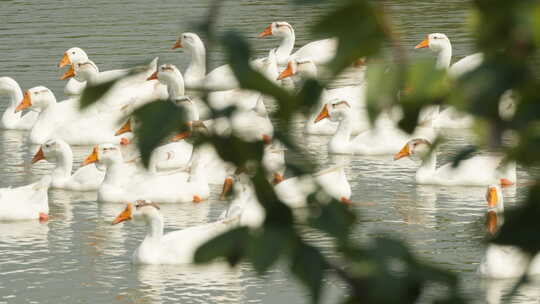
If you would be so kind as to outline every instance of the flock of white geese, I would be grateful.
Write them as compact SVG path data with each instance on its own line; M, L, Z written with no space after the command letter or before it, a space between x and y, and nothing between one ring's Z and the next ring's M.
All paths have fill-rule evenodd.
M39 146L31 162L46 161L56 164L51 173L35 183L19 187L0 189L0 221L33 219L48 220L48 188L56 188L77 191L97 191L100 203L127 203L125 210L114 219L113 224L133 219L145 222L148 227L146 237L134 253L132 262L147 264L172 264L191 263L195 249L210 238L237 225L259 226L264 218L264 210L260 207L247 174L222 160L212 146L194 146L186 140L190 133L182 133L172 137L153 152L148 170L142 166L132 131L137 128L138 122L129 115L142 105L159 100L168 100L186 111L191 129L202 128L220 135L234 134L248 141L265 141L263 164L272 175L268 177L280 199L293 208L305 207L307 195L320 186L331 197L345 203L351 203L351 189L342 166L331 167L309 176L284 178L284 148L272 139L274 128L268 116L264 97L259 93L241 89L230 67L226 64L207 73L205 45L196 33L182 33L172 49L181 48L191 56L191 62L183 74L172 64L157 65L157 58L147 66L136 70L119 70L101 71L82 49L75 47L65 51L58 67L70 66L61 79L69 79L65 88L66 100L58 101L52 91L42 85L23 91L11 77L0 77L0 92L10 99L0 122L0 128L28 130L28 144ZM393 155L395 160L407 157L421 161L414 180L420 184L480 186L488 187L486 199L489 205L490 231L494 233L501 217L503 198L499 187L516 183L516 166L512 163L501 164L502 157L479 155L463 161L456 169L449 164L437 165L436 152L424 158L440 128L470 128L473 119L450 108L432 107L423 111L413 136L403 132L395 125L399 117L394 108L382 114L372 126L368 122L365 99L367 85L364 76L367 66L360 61L350 68L359 80L356 84L338 88L326 88L310 114L304 116L304 133L330 136L327 152L335 154ZM306 77L315 77L335 55L338 41L333 38L311 42L293 52L296 33L288 22L272 22L258 37L277 36L281 43L265 57L251 61L251 65L270 80L291 90ZM201 203L210 197L210 183L223 185L222 198L231 197L230 205L217 221L163 234L164 222L157 203ZM514 248L490 245L479 268L481 274L492 277L510 277L519 275L526 271L527 257ZM435 33L427 36L416 48L428 48L437 54L437 68L448 69L450 77L456 77L478 66L482 60L482 54L471 55L451 65L452 49L449 39L443 34ZM79 99L84 88L109 81L119 79L109 91L90 107L79 111ZM80 168L73 170L73 155L70 145L94 145ZM237 107L231 118L210 118L208 108L221 109L232 105ZM195 94L186 95L186 90L211 89L208 106ZM536 259L530 271L540 271Z

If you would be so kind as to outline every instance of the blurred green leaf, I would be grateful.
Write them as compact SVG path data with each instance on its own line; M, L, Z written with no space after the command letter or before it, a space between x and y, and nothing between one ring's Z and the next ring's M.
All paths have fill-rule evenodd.
M354 224L356 219L356 214L351 210L350 206L348 206L333 199L329 204L319 204L318 207L319 208L317 216L310 219L310 223L313 227L324 231L333 237L343 242L347 239Z
M134 115L136 120L140 126L135 130L135 134L138 140L138 147L141 153L143 163L147 168L152 151L161 144L166 137L176 131L187 130L186 123L188 120L182 108L175 105L167 101L156 101L145 105L135 110Z
M264 149L264 145L262 141L250 142L245 141L233 135L225 137L216 135L209 137L209 141L217 148L216 150L220 157L221 158L226 161L231 162L238 167L243 167L252 160L259 164L262 159Z
M291 209L277 197L273 187L269 183L266 178L266 173L262 170L258 170L252 178L252 181L256 191L257 198L264 208L266 212L265 222L264 223L265 227L274 226L286 228L287 227L292 227L293 221L293 215ZM292 232L295 230L288 230Z
M326 259L318 250L318 249L310 245L303 243L299 243L291 258L291 270L300 280L303 283L307 286L310 292L313 303L319 303L321 295L323 291L323 278L328 266Z
M236 265L245 254L245 249L250 240L249 229L246 227L237 227L213 238L202 245L196 250L194 257L194 262L200 264L210 262L221 257L225 257L231 266Z
M389 69L384 65L380 63L373 63L369 62L366 74L367 88L367 108L371 124L373 124L381 112L389 109L398 102L398 94L402 85L400 76L397 69Z
M461 149L458 153L458 154L453 157L451 166L454 168L458 167L461 161L465 160L473 156L474 153L479 149L475 146L470 145L472 146L467 146Z
M461 110L466 110L478 116L494 119L494 121L498 119L498 106L500 98L507 90L517 85L517 83L525 79L528 72L522 69L503 62L485 62L476 69L460 77L457 81L457 89L452 90L452 94L450 103ZM504 60L500 57L499 60Z
M102 83L92 86L86 86L81 95L79 107L82 109L84 109L97 101L104 96L119 79L114 80Z
M402 107L404 115L400 121L399 126L408 133L412 133L419 122L420 111L427 106L441 104L444 100L449 90L449 84L446 77L446 71L437 68L434 60L419 60L409 65L406 70L405 79L406 79L405 86L400 96L400 103Z
M248 247L248 256L256 271L260 274L264 273L275 263L282 253L285 250L291 246L291 238L294 234L294 231L287 227L279 227L274 225L272 226L266 226L261 230L259 235L254 236Z
M322 18L313 28L313 32L320 36L329 37L336 37L338 40L337 54L330 64L335 74L352 64L357 59L364 57L376 55L380 50L382 45L386 38L383 12L377 9L373 6L372 2L364 0L347 0L337 9Z
M540 231L540 221L537 220L540 218L540 186L538 184L532 187L527 200L524 204L516 208L505 210L505 221L498 234L493 240L494 243L502 245L513 245L519 247L533 255L540 251L540 234L537 232Z

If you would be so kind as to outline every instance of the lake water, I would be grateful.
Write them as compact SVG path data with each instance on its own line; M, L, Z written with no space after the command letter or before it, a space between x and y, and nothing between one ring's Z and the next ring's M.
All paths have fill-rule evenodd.
M265 278L259 278L243 263L237 270L215 265L203 269L190 267L135 267L130 264L131 254L144 236L144 227L130 224L111 226L110 222L124 206L111 204L96 204L96 194L50 190L50 220L44 224L34 222L0 223L0 303L308 303L306 291L282 268L273 269ZM56 66L65 50L74 46L82 47L102 70L124 67L159 56L162 63L172 63L185 68L190 58L184 53L169 50L180 32L196 31L195 23L207 15L208 1L199 0L127 1L39 1L1 0L0 7L0 76L11 76L19 82L23 90L39 85L47 86L62 100L64 82L58 80L62 73ZM391 157L329 157L326 151L328 137L306 136L304 141L312 156L322 164L339 161L349 163L347 171L353 191L352 201L373 203L369 206L353 206L363 219L353 234L361 243L371 237L388 234L407 241L416 254L436 264L460 274L464 294L476 302L497 303L512 285L512 281L484 282L474 273L484 250L484 188L417 186L413 179L416 164L408 160L393 162ZM388 0L382 2L391 12L404 44L413 56L429 56L428 52L415 52L412 48L430 32L445 32L452 40L455 56L461 57L474 51L474 45L465 25L468 5L466 1L420 1ZM279 42L274 39L254 39L272 21L288 21L295 27L298 47L311 39L306 29L331 5L295 6L284 0L267 1L226 1L223 12L217 23L220 31L239 30L249 39L257 56L262 56ZM0 131L0 187L22 185L36 180L51 170L51 165L43 161L31 166L30 161L36 149L25 144L25 132ZM210 201L197 205L162 206L168 231L215 220L226 206L214 193ZM439 156L443 162L475 138L469 131L446 132L449 141L440 148ZM337 303L346 291L340 282L329 281L323 303ZM538 303L539 289L530 286L519 291L512 303ZM506 205L510 207L526 195L524 186L505 188ZM306 236L325 248L331 245L330 239L309 231ZM76 169L91 147L75 147ZM211 50L214 67L223 62L222 50ZM521 169L518 174L521 185L529 176ZM438 290L428 290L424 300L429 300ZM0 110L5 108L5 98L1 98Z

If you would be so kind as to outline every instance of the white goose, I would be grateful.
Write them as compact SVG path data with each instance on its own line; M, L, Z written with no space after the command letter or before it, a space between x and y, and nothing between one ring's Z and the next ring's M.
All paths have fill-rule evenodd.
M203 121L206 126L218 134L229 134L232 132L246 140L252 141L259 140L264 136L273 136L273 126L265 110L263 102L263 96L257 92L257 98L255 103L248 107L242 106L231 115L230 119L221 118ZM182 75L176 67L172 65L165 64L160 66L159 70L150 77L150 79L157 79L166 85L169 92L169 99L185 109L189 115L188 120L196 121L201 117L200 110L205 111L206 109L203 103L195 101L188 97L184 96L184 81ZM246 102L243 96L239 102L242 103ZM249 107L255 107L250 110ZM254 109L259 110L257 113Z
M56 164L51 175L52 179L51 187L54 188L81 191L90 191L97 190L105 177L105 170L101 170L93 165L81 167L72 174L73 160L73 153L71 147L61 139L50 139L41 146L32 159L33 164L43 159Z
M193 263L194 253L204 243L214 237L234 227L238 222L238 217L234 218L229 218L205 224L194 226L180 230L164 233L164 221L157 205L146 201L139 201L134 204L129 203L124 211L118 215L112 223L114 225L132 219L144 221L147 227L147 233L145 238L133 254L132 261L135 264L188 264Z
M321 135L331 135L335 133L337 129L338 123L330 120L326 120L315 123L315 120L321 108L329 101L336 99L342 99L349 100L352 106L353 116L362 118L351 120L352 133L356 134L369 128L369 121L365 107L366 89L365 83L357 86L349 86L332 89L324 89L318 104L309 115L304 127L304 132L308 134ZM298 75L304 78L317 78L317 67L311 59L304 60L292 60L287 64L287 68L280 74L278 79L281 80L291 76Z
M239 225L255 228L260 227L265 218L265 209L261 206L255 193L250 179L248 175L243 172L227 178L224 187L221 199L225 201L225 197L232 187L233 192L231 201L228 208L224 211L220 217L222 220L239 216Z
M10 77L0 77L0 95L9 95L11 101L4 111L4 112L0 121L0 128L5 129L10 129L27 130L31 129L38 117L38 113L33 111L21 116L21 113L15 111L18 104L23 98L23 93L18 83Z
M51 178L47 176L35 183L17 188L0 188L0 221L24 220L31 219L47 220L49 211L48 195L47 193L51 183Z
M57 66L61 68L67 65L70 65L70 69L62 76L61 80L68 79L67 75L73 73L73 68L76 64L88 62L89 58L85 51L77 47L73 47L64 52L64 54ZM64 89L64 93L69 96L80 95L86 86L86 79L78 78L70 78ZM119 78L128 75L131 69L115 69L117 70L112 70L100 72L99 75L100 76L99 80L103 81L103 82ZM155 70L155 65L153 70L151 71Z
M530 260L531 256L525 253L517 247L505 245L489 244L477 270L480 275L486 277L499 279L508 278L516 278L522 276L525 272L529 275L535 275L540 274L540 255L536 255ZM488 187L486 198L488 204L487 223L487 227L490 234L495 235L503 221L504 201L502 193L498 185L492 185Z
M114 131L119 127L117 119L121 116L121 112L112 112L97 116L90 117L82 120L76 111L69 108L63 107L62 103L57 103L54 94L46 87L39 86L30 89L24 95L23 99L15 111L19 111L26 108L36 109L40 111L39 117L29 133L29 142L33 144L42 144L50 138L60 138L72 145L89 145L103 143L120 143L122 137L114 136Z
M183 33L182 32L172 49L183 48L191 55L191 61L185 72L185 77L186 87L189 89L199 89L203 88L207 90L215 91L219 91L235 89L239 87L239 84L234 74L230 65L222 65L207 73L206 70L206 50L204 44L198 35L194 33ZM250 62L254 68L260 68L262 65L262 60L258 59Z
M395 126L393 121L383 115L377 120L372 128L364 131L355 137L351 139L352 131L352 123L356 118L348 102L341 100L334 100L325 105L317 117L314 121L316 123L326 118L334 122L338 122L338 127L328 144L328 152L335 154L350 154L373 155L379 155L394 154L411 136L406 133ZM435 137L434 129L425 127L418 127L415 134L424 134L431 138Z
M154 149L150 157L148 168L149 171L155 173L159 171L166 171L180 169L187 169L187 167L193 151L193 145L184 140L178 140L161 145ZM126 161L133 161L138 162L140 159L140 152L136 144L136 139L128 141L121 145L123 158ZM132 127L134 119L132 116L124 125L121 129L116 132L116 135L132 132L131 125Z
M224 91L218 91L210 92L208 96L208 100L211 107L216 110L222 110L229 106L235 105L237 109L243 111L256 110L258 106L262 106L264 109L264 103L262 103L263 96L260 92L242 89L241 88ZM277 82L277 78L279 74L278 69L276 51L275 49L270 49L268 57L267 57L260 60L261 64L259 71L268 79L274 82Z
M105 178L98 191L98 200L104 202L120 202L136 198L151 199L154 201L164 203L176 203L193 202L197 203L207 199L210 192L205 172L205 167L208 161L203 153L198 152L197 148L192 155L191 164L191 170L190 174L183 172L177 172L157 174L150 172L146 174L138 176L126 176L125 170L126 166L123 162L120 150L115 145L100 145L99 148L93 150L92 154L85 160L84 165L98 161L107 168Z
M279 199L292 208L301 208L307 206L307 196L315 191L318 185L329 195L333 198L344 203L351 203L351 188L344 170L343 166L337 166L314 173L313 176L307 176L295 177L284 179L282 174L278 173L274 173L273 183L275 192ZM224 200L231 188L235 189L235 195L241 197L243 201L247 201L249 197L256 197L248 193L250 182L245 173L241 173L226 179L223 188L220 199ZM235 188L237 183L233 182L237 178L242 185L237 189ZM252 213L254 218L258 218L261 216L255 216L258 212L255 207ZM237 190L243 189L245 195L240 195Z
M291 54L295 41L295 34L291 25L286 22L273 22L265 28L265 30L258 35L259 38L269 36L276 36L283 39L278 50L278 63L281 65L285 65L289 60L304 59L310 59L317 65L324 65L334 58L337 51L338 41L336 38L332 38L314 41L307 44L300 48L295 53Z
M153 101L166 98L166 88L157 81L145 81L157 70L157 58L155 58L148 66L126 70L123 74L119 73L112 74L110 73L100 72L95 63L89 60L71 65L70 69L63 75L61 79L65 79L73 77L92 86L116 79L120 79L108 90L109 91L91 106L97 111L91 112L86 108L85 113L99 114L100 113L127 107L131 110ZM136 69L141 70L131 75L127 76L131 71Z
M278 197L291 208L307 207L307 196L316 190L316 184L320 185L325 192L333 198L347 204L351 203L351 188L344 170L343 166L337 166L314 173L312 178L311 176L303 177L294 177L285 179L279 174L275 174L274 184L275 183L274 189Z
M417 171L415 177L416 182L420 184L445 185L448 186L484 186L492 184L513 185L516 181L516 166L514 161L501 166L502 157L490 156L482 156L478 155L468 159L461 161L458 167L454 168L450 162L437 168L436 165L437 159L435 150L427 156L430 150L431 144L429 140L422 138L416 138L408 141L402 149L394 155L394 161L407 156L414 159L423 159L420 167Z
M89 59L85 51L77 47L73 47L65 51L63 56L58 65L59 68L63 68L67 65L71 65L86 61ZM78 80L74 78L70 78L64 89L64 93L69 96L75 96L80 95L86 86L86 83Z
M438 69L448 69L448 72L451 77L456 78L478 67L483 61L483 53L477 53L465 57L452 65L451 66L452 51L452 47L447 35L440 33L433 33L426 36L424 40L415 46L415 49L428 48L432 51L438 54L436 65ZM474 121L472 117L459 113L451 107L449 107L440 112L434 123L436 127L443 128L464 128L471 127Z

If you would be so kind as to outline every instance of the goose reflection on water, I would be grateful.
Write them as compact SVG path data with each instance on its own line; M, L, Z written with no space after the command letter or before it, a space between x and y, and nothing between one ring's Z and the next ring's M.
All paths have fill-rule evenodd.
M245 292L246 287L243 285L242 272L241 268L232 268L227 264L223 262L216 262L205 266L183 265L166 266L162 265L141 265L133 266L134 270L141 285L140 292L142 297L149 300L149 303L161 303L169 297L173 297L180 303L191 301L193 295L200 299L203 298L206 303L243 303L245 300ZM182 286L183 293L177 295L174 290L174 286Z

